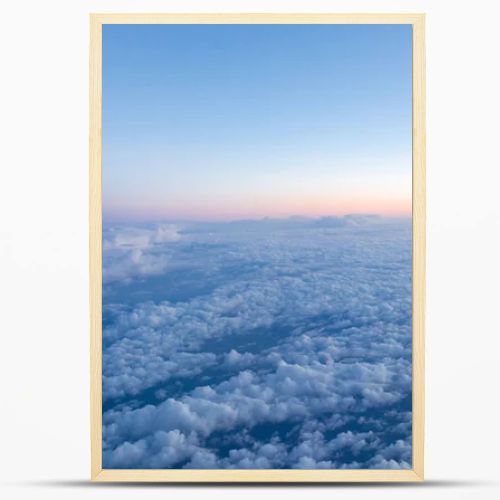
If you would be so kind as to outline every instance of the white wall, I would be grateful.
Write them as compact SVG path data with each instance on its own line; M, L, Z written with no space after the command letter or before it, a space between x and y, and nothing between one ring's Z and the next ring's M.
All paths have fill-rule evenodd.
M0 98L1 102L0 233L1 375L2 389L0 468L8 498L78 498L110 496L125 498L137 494L148 497L229 498L237 494L243 499L270 492L278 498L298 498L304 494L327 499L334 493L346 498L397 498L403 494L411 498L500 498L500 486L490 481L499 480L499 400L500 332L498 316L500 309L500 214L498 187L500 182L499 69L498 1L465 1L261 1L87 1L74 0L12 1L2 5ZM89 473L87 210L88 50L88 12L167 11L235 12L294 11L427 12L428 59L428 263L426 475L430 482L426 486L331 488L243 488L176 489L85 486Z

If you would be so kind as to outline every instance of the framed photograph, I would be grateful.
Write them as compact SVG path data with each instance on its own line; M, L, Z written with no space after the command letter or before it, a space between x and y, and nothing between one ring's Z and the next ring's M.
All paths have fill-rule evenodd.
M424 432L425 143L424 14L92 14L90 20L90 230L91 370L91 478L100 481L246 482L423 481Z

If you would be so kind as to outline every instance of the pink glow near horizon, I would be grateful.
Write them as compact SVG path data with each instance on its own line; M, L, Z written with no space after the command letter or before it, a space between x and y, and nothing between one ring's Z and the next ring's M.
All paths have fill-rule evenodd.
M326 216L338 216L357 213L368 213L391 217L409 217L412 213L412 204L411 197L384 199L373 197L328 200L319 198L311 200L287 200L287 203L278 203L274 201L254 200L244 203L236 204L222 200L208 204L202 203L192 203L181 206L177 204L150 204L142 202L131 203L107 203L104 210L104 217L109 220L126 221L183 220L220 220L257 219L266 217L279 218L294 216L319 217Z

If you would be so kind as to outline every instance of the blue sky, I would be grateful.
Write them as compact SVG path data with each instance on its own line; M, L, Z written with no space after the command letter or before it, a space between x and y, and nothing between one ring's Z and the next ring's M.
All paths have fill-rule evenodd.
M105 219L125 221L152 220L229 219L252 217L302 215L338 215L355 212L376 212L388 215L410 214L411 203L411 25L107 25L103 27L103 203Z

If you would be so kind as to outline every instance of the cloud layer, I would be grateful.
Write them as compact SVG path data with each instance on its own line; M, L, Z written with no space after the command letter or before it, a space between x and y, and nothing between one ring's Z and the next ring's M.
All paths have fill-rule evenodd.
M345 218L244 221L238 223L149 226L138 228L107 228L104 239L103 370L103 462L105 468L411 468L411 221L354 216Z

